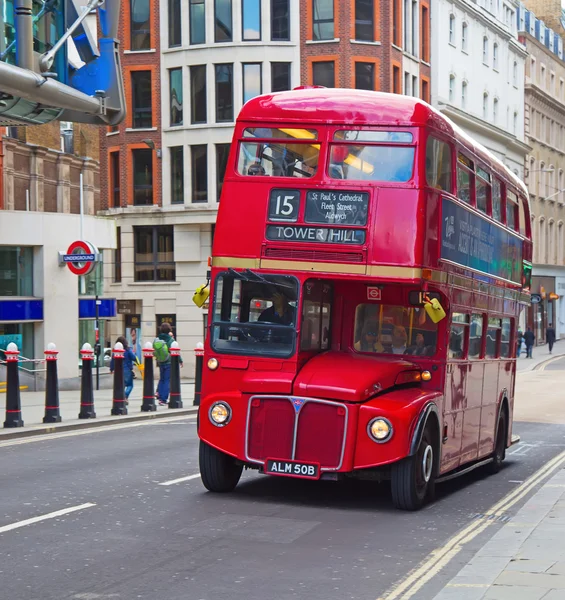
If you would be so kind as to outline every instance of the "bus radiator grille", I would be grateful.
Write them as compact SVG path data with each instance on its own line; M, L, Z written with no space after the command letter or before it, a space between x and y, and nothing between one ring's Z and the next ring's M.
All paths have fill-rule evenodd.
M341 467L344 437L346 429L346 408L341 404L327 403L306 399L297 414L293 402L293 398L287 397L255 398L251 401L248 437L248 457L253 460L264 461L269 458L287 459L319 463L322 468L335 469ZM296 430L296 441L295 452L293 457L293 442Z
M365 263L365 255L361 252L332 252L316 250L304 250L281 248L272 248L266 247L262 256L266 258L272 258L292 260L300 260L316 262L330 262L353 263Z

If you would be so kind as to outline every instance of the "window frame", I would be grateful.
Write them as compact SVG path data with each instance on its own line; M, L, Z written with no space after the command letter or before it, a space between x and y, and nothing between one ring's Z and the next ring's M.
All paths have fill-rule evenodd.
M133 5L137 0L129 0L128 4L129 18L129 50L132 52L146 52L152 50L153 43L152 28L152 10L153 6L151 0L146 0L148 9L148 22L149 29L136 31L134 30ZM140 34L143 35L147 35L148 43L148 47L138 48L134 48L134 40L136 36Z
M284 91L288 91L292 89L292 62L282 62L274 61L270 63L271 69L271 92ZM286 65L288 69L288 86L284 89L275 89L274 83L275 79L274 69L273 66L275 65Z
M190 145L191 185L191 204L205 204L209 202L209 192L208 177L209 173L208 148L208 143L198 144ZM194 154L198 150L205 149L204 156L206 163L206 171L204 181L206 185L205 191L199 190L195 188L197 180L195 176L196 166L196 162L199 157ZM197 195L205 192L205 198L195 199Z
M312 85L323 85L315 83L315 74L316 66L323 65L332 65L333 69L333 86L324 86L334 88L336 87L336 60L316 60L312 62Z
M174 225L151 225L149 226L134 226L134 281L148 284L153 282L172 281L176 281L176 263L174 259ZM151 230L151 247L152 261L138 261L136 258L138 253L137 240L137 232L142 229ZM171 233L171 245L173 256L173 260L159 262L159 249L158 245L159 237L159 230L170 229ZM140 266L153 265L153 280L138 279L136 266ZM157 274L158 268L171 267L172 264L174 279L158 279Z
M131 149L132 181L132 193L133 191L132 204L135 206L153 206L155 199L154 174L155 164L153 156L153 150L145 147L137 147ZM136 184L136 156L139 156L140 152L146 153L146 155L151 157L151 184ZM149 189L150 186L151 192L151 202L147 203L136 203L136 191L138 190Z
M174 68L168 69L169 75L169 123L170 127L181 127L184 123L184 104L183 81L183 67L176 67ZM181 119L177 121L173 121L173 101L172 103L173 95L173 74L179 73L180 71L180 103L179 101L180 109L179 113Z
M335 39L335 0L308 0L312 2L312 41L327 41ZM331 19L316 19L316 3L319 2L325 2L323 1L331 2L332 10L332 15ZM332 36L327 38L323 37L317 37L316 32L316 27L331 22L332 24Z
M262 26L262 4L261 0L241 0L241 38L242 42L258 42L262 41L263 37ZM249 38L249 39L245 37L245 6L246 2L256 2L259 12L259 38Z
M271 37L270 35L271 41L291 41L291 13L290 0L272 0L270 5L271 11L270 15L271 19L270 25ZM273 32L275 28L273 27L274 21L275 7L274 7L277 2L281 4L284 3L286 4L287 11L286 22L288 34L286 37L274 37Z
M182 46L182 21L181 17L182 11L181 4L181 0L168 0L168 28L167 32L168 36L168 48L174 48ZM175 42L171 41L174 36Z
M136 69L129 72L130 77L131 97L131 129L153 129L153 96L152 92L153 74L152 70L148 69ZM141 93L148 93L148 97L150 102L149 106L136 106L136 92ZM148 76L149 82L148 90L141 89L140 82L134 82L140 75ZM147 114L149 119L149 123L140 124L136 123L136 118L142 120L147 118Z
M243 104L256 97L263 93L263 62L246 62L242 64L242 100ZM246 101L246 67L258 67L259 71L259 93L250 97Z
M232 0L225 0L229 4L230 16L230 24L229 22L230 34L227 39L218 39L218 4L224 0L214 0L214 42L219 44L224 43L229 43L233 42L233 4Z
M354 21L353 25L354 37L355 41L359 41L373 43L375 40L375 0L354 0ZM358 19L358 9L357 2L366 2L370 3L370 11L371 17L370 21ZM368 26L369 24L371 27L371 35L369 39L358 36L358 26ZM334 18L335 20L335 13ZM335 30L334 33L335 36Z
M172 205L183 205L184 203L184 145L178 145L169 147L170 165L170 200ZM180 174L180 199L175 199L175 192L176 186L174 185L175 175L177 175ZM178 170L173 168L176 162L175 156L172 156L180 151L181 158L180 163L180 169Z
M229 123L234 122L235 117L234 96L234 63L214 63L215 87L215 123ZM226 108L220 109L218 102L219 97L218 90L219 89L218 74L220 68L224 68L228 70L230 74L231 90L231 117L229 118L219 118L219 114L221 111L228 112L230 109Z
M190 65L189 69L190 87L190 121L191 125L200 124L206 124L208 121L208 114L207 105L208 101L207 78L207 65ZM195 80L198 75L204 73L204 82L203 91L199 91L204 97L204 102L200 102L197 95L195 93ZM203 120L197 119L196 110L202 110L204 119Z
M205 0L189 0L189 45L202 45L206 44L206 4ZM199 30L203 32L204 37L204 41L193 41L193 10L194 12L193 5L204 5L204 14L203 25L198 25L200 26L194 28L194 30Z

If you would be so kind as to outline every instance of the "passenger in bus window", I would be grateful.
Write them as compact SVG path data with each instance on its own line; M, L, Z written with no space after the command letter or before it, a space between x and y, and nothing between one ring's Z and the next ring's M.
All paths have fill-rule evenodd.
M355 350L362 352L384 352L384 348L378 339L378 325L376 320L369 320L364 323L360 338L354 345Z
M390 349L385 348L385 352L389 352L393 354L407 354L407 335L405 327L401 325L394 326L392 337L392 341Z
M256 176L258 175L263 176L267 175L264 168L259 162L255 162L249 166L247 174L250 176Z

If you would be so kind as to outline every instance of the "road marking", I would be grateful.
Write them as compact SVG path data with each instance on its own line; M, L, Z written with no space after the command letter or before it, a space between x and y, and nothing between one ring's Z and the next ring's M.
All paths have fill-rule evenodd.
M192 475L172 480L166 482L160 483L157 485L166 486L172 485L195 479L200 477L200 473L197 473Z
M395 585L392 590L379 598L379 600L407 600L411 598L427 583L434 577L462 550L463 546L473 540L496 521L491 518L499 516L507 511L525 496L537 485L565 463L565 452L562 452L547 463L515 489L488 510L481 519L475 520L463 530L454 536L443 546L433 551L424 562L410 573L406 578Z
M541 364L538 369L533 368L535 372L536 371L540 372L544 371L547 366L564 358L564 355L559 355L551 359L549 359Z
M31 443L78 436L119 430L150 425L156 425L170 423L183 419L196 419L196 415L179 415L177 416L159 419L149 419L146 421L129 423L125 423L121 425L101 426L59 433L51 433L42 435L32 436L28 438L0 441L0 448Z
M76 506L31 518L26 520L17 522L12 524L0 527L0 534L9 531L46 520L56 518L68 514L96 506L94 503L87 503Z

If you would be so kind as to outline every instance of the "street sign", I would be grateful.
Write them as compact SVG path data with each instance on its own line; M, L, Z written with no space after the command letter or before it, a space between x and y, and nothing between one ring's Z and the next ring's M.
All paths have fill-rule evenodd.
M62 254L62 260L68 267L71 272L76 275L86 275L92 272L96 268L98 253L97 249L92 243L79 240L72 243L69 247L66 254Z
M541 302L542 298L540 294L531 294L531 302L532 304L536 304Z

